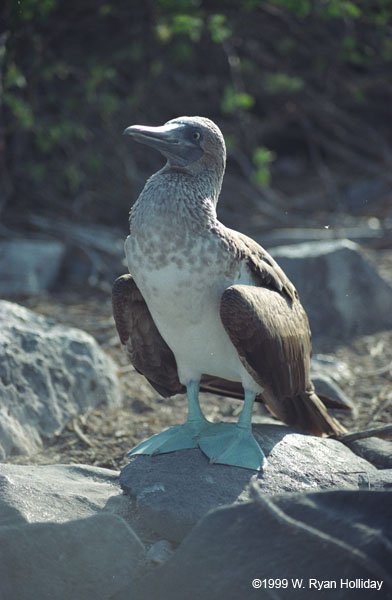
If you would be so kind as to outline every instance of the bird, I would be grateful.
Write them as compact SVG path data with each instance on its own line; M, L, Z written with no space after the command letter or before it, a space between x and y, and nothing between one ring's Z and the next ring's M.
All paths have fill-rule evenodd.
M334 401L317 396L310 378L311 337L308 319L295 287L270 254L250 237L227 227L218 220L216 209L226 165L226 150L224 138L218 126L209 118L184 116L170 120L161 126L132 125L124 130L125 135L160 152L166 161L163 167L149 178L129 214L130 233L124 242L129 272L114 281L112 293L113 314L119 337L135 369L144 376L163 398L186 392L188 403L187 420L141 442L127 454L155 455L198 447L213 464L221 464L260 471L267 465L265 454L252 433L252 411L255 400L261 401L274 416L288 425L314 435L338 435L346 430L326 409L335 406ZM213 423L205 418L199 403L200 390L244 400L237 423Z

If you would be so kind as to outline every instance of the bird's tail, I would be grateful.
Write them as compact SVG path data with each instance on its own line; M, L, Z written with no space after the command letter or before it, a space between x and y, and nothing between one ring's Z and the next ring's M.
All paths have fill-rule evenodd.
M313 390L308 390L300 393L290 398L281 399L279 409L279 413L278 417L291 427L300 429L308 433L319 436L324 434L331 435L338 435L346 432L346 429L334 418L329 414L323 402Z

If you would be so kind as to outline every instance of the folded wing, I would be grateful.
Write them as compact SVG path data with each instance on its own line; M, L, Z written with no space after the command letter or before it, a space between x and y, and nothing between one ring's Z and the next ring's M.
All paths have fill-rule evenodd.
M323 403L314 391L309 372L311 351L310 334L307 317L297 297L289 298L285 294L269 288L244 285L235 285L228 288L222 296L220 312L223 324L245 367L252 376L264 389L262 399L273 414L291 426L299 428L313 434L336 434L344 430L340 424L329 415Z

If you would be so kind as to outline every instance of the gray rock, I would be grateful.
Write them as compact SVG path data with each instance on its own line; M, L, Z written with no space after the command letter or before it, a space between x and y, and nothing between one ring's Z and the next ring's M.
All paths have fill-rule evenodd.
M220 506L249 500L250 489L256 482L264 494L270 495L278 493L340 488L361 489L379 489L384 480L374 466L354 454L345 446L336 440L315 437L298 433L288 427L275 425L255 425L253 431L267 457L268 464L263 473L257 473L250 470L222 465L210 465L204 454L198 448L154 456L135 455L121 473L120 483L124 491L134 499L142 521L162 537L178 543L207 512ZM389 481L385 472L385 488Z
M376 270L363 255L359 246L355 243L348 240L336 240L328 242L313 242L273 248L270 252L296 286L308 315L313 336L314 344L317 348L318 338L327 338L340 340L349 339L356 335L371 333L392 326L392 288L381 278Z
M316 373L320 373L328 375L333 381L339 385L348 383L355 377L354 373L344 361L337 359L334 355L328 354L319 354L321 353L312 355L311 364L311 376Z
M374 229L367 226L338 227L334 226L326 228L302 228L298 227L292 228L274 228L273 230L264 232L258 236L254 236L258 243L271 252L273 247L314 242L325 242L342 239L342 238L349 239L358 243L373 243L383 239L386 233L381 227Z
M120 404L121 396L115 363L99 347L93 337L80 330L62 326L19 305L5 301L0 301L0 360L0 460L8 455L32 453L43 445L43 441L59 432L72 416L102 403L113 405Z
M118 472L89 466L71 465L28 466L0 464L0 600L67 600L71 598L100 599L105 600L122 588L132 589L134 580L145 564L145 548L130 526L129 500L119 493Z
M39 215L31 215L30 220L36 229L48 232L53 238L66 241L66 253L63 259L58 281L56 283L56 288L64 289L70 286L86 285L86 283L92 286L111 291L111 280L122 273L121 264L124 258L124 231L115 229L99 224L80 224L61 218L55 220Z
M87 518L75 520L64 523L27 523L0 527L0 546L2 553L0 564L1 598L5 600L67 600L79 598L85 600L105 600L123 588L132 589L135 579L140 572L145 556L144 549L140 541L124 520L114 514L102 513Z
M128 519L129 502L124 496L119 494L118 480L120 472L90 466L78 465L49 465L41 466L0 464L0 525L8 525L26 522L32 523L49 521L59 523L75 519L88 517L105 510Z
M383 469L381 470L377 470L374 472L358 473L358 480L359 488L363 490L392 490L392 469Z
M256 501L212 511L192 531L171 559L139 582L137 589L130 595L128 589L118 593L111 600L142 600L157 598L161 600L203 600L219 600L223 598L230 600L261 598L275 599L284 598L333 598L339 600L362 598L392 598L392 578L390 568L392 561L392 492L368 492L335 491L276 495L272 497L256 493ZM381 590L368 587L370 582L381 582ZM316 587L324 581L324 590Z
M173 554L173 548L170 542L166 540L160 540L153 544L148 550L146 558L151 562L157 565L165 563Z
M346 406L352 417L357 417L357 409L353 400L347 396L340 386L346 384L351 381L354 375L346 363L337 359L333 355L318 354L312 357L310 367L310 373L311 379L318 394L321 394L338 401L342 405ZM332 413L339 418L340 413L340 409Z
M369 206L374 205L375 202L385 199L389 199L390 193L390 185L386 182L379 179L363 178L357 180L345 188L342 192L339 199L340 203L344 205L348 213L362 213L369 210Z
M392 440L385 440L374 437L357 440L347 443L348 447L356 454L364 458L375 466L380 469L392 469Z
M57 279L65 252L65 245L60 241L16 239L8 241L1 241L0 246L0 292L3 297L9 297L23 295L39 294L50 289Z
M354 416L356 413L355 406L353 402L333 380L330 376L323 372L317 371L311 371L311 379L317 393L328 397L346 406L352 413Z

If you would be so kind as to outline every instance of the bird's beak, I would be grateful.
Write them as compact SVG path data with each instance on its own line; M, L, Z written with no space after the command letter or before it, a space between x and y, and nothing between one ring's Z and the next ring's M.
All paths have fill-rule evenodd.
M178 137L179 130L182 130L183 126L179 124L167 124L157 127L153 127L138 125L134 125L126 128L123 133L125 135L130 135L134 137L136 141L159 148L160 144L171 144L179 143Z
M203 151L199 148L197 148L187 140L184 134L187 126L182 123L172 123L168 122L162 126L154 127L135 125L126 128L123 133L132 136L135 140L158 150L167 158L169 163L174 166L186 166L197 160L203 155Z

